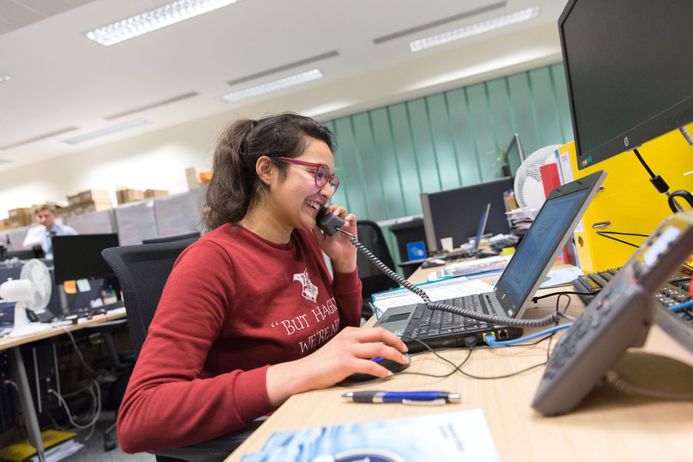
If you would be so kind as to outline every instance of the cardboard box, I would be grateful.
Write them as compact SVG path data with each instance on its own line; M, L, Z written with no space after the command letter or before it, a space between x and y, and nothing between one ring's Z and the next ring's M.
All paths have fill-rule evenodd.
M67 196L68 205L76 205L87 202L96 202L104 204L112 204L110 193L108 191L100 190L90 189L88 190L82 191L72 195Z
M198 189L200 186L199 180L198 180L195 167L189 167L185 169L187 185L189 190Z
M25 208L20 208L10 209L8 212L9 217L8 217L11 227L19 227L26 226L30 225L34 223L34 209L29 207Z
M119 205L126 203L145 199L144 192L140 190L132 189L118 189L116 192L117 200Z
M103 203L91 201L81 202L81 203L70 206L70 215L80 215L86 213L94 212L104 210L108 210L113 207L111 203Z
M8 212L9 218L27 216L33 216L33 213L34 209L30 207L22 207L24 208L20 208L10 209Z
M92 202L104 204L112 204L111 196L109 191L89 189L91 190L86 190L79 193L80 199L80 203Z
M148 189L144 191L144 198L149 199L151 199L159 197L164 197L169 195L169 192L166 190L162 190Z

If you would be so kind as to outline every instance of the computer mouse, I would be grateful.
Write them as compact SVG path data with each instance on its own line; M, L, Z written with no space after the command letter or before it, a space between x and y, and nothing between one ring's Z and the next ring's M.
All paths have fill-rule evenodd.
M499 255L499 252L498 252L494 250L482 250L477 253L477 257L480 258L485 258L497 256Z
M434 267L441 266L446 264L446 261L442 259L438 258L433 258L425 260L421 265L421 268L429 268Z
M408 354L403 354L407 361L407 363L403 364L390 360L380 357L374 358L371 360L378 362L382 366L389 370L395 374L404 370L409 367L410 363L410 358ZM351 375L344 380L344 382L362 382L381 378L369 374L361 373L357 373Z

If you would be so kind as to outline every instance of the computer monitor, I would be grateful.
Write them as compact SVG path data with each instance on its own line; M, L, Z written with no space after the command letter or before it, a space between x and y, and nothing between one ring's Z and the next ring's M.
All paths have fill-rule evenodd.
M504 163L503 168L503 173L505 176L514 177L518 169L524 160L525 158L524 152L520 140L519 134L515 133L513 136L508 146L504 152L502 158Z
M513 189L513 178L507 177L487 182L434 193L421 193L421 199L427 245L428 251L438 251L441 247L440 238L453 237L453 247L458 247L462 244L467 242L469 237L474 236L477 230L477 220L490 202L491 208L486 227L487 231L494 234L504 234L509 232L509 227L505 212L503 193Z
M119 243L117 234L85 234L87 235L64 236L53 236L52 241L54 260L54 275L56 284L61 284L66 281L93 278L106 278L113 277L113 271L103 258L101 254L102 250L112 247L117 247Z
M693 15L693 0L569 0L558 21L579 168L587 167L621 152L635 148L646 141L683 126L693 120L693 60L691 56L691 19Z

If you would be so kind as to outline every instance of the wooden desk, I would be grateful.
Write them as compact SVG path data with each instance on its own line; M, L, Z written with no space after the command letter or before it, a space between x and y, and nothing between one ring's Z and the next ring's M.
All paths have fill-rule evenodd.
M26 370L20 348L23 345L54 337L86 328L95 327L101 324L125 318L126 312L115 312L97 316L82 323L54 328L48 331L16 338L6 337L0 338L0 351L10 350L11 358L11 374L18 387L19 404L25 419L29 441L37 449L39 460L44 461L45 457L43 444L40 434L40 430L31 392L31 387L26 374Z
M242 454L259 450L273 432L303 428L480 408L484 412L501 461L574 461L618 459L631 461L676 460L693 460L690 443L693 432L693 402L669 402L628 396L609 387L595 388L576 410L565 416L544 418L529 407L544 370L543 366L519 375L503 379L479 380L457 374L443 379L400 374L384 382L374 382L350 388L337 387L294 395L283 405L226 460L239 461ZM548 342L543 342L535 346L474 350L463 368L465 372L480 376L495 376L511 373L545 361ZM339 396L346 391L355 389L415 390L420 389L437 389L459 392L463 396L460 404L435 407L419 407L396 404L362 404L343 401ZM693 365L693 355L672 340L658 328L653 327L643 350L662 353ZM451 367L430 353L413 355L410 368L404 372L447 373ZM542 299L536 308L528 309L526 318L544 316L553 309L555 299ZM439 350L442 355L458 364L467 356L468 350ZM584 305L573 295L569 314L580 314ZM430 270L418 270L411 279L419 280Z

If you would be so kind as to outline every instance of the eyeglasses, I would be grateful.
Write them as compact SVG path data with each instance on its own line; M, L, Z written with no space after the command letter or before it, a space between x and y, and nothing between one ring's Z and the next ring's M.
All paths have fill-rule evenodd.
M333 190L336 191L339 185L340 181L336 175L330 174L328 166L324 164L302 161L297 159L284 157L276 157L275 160L297 165L307 166L315 169L314 175L315 183L318 188L322 188L329 183Z

